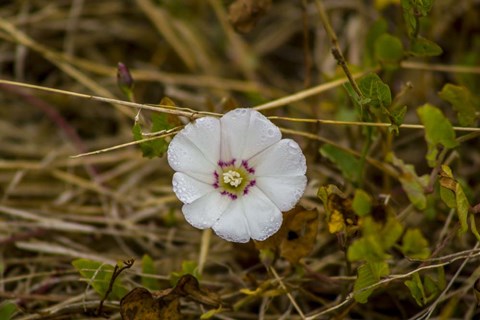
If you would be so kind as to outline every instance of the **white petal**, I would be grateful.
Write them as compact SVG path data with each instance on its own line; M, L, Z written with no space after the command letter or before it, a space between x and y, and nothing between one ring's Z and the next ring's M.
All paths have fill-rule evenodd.
M304 175L306 171L306 160L298 144L294 141L290 139L283 139L249 160L249 165L255 169L255 176L295 176Z
M305 175L300 176L276 177L256 177L256 186L283 212L287 211L293 208L303 194L306 186L307 180Z
M181 132L181 134L191 141L203 154L205 158L214 164L217 164L220 159L220 139L221 137L220 120L213 117L203 117L188 124Z
M232 159L244 160L248 159L263 150L267 148L281 139L281 132L274 124L263 115L254 109L240 108L231 111L227 113L220 119L222 131L222 160L228 161Z
M245 214L243 202L243 198L239 198L237 199L231 202L231 203L212 228L218 236L228 241L235 242L244 243L250 241L250 235Z
M217 190L213 190L189 204L185 204L182 208L182 211L187 221L193 226L200 229L205 229L213 226L232 201L226 196L222 196Z
M205 158L204 153L188 139L185 136L181 131L171 140L167 153L168 164L176 171L185 172L192 176L196 173L207 176L212 175L216 167L216 165ZM203 181L208 183L211 179L208 181Z
M173 177L172 186L173 184L173 190L180 201L186 204L191 203L199 198L203 196L207 193L215 189L211 184L207 184L196 179L184 173L176 172Z
M263 241L278 231L281 226L283 218L282 214L277 206L257 187L252 187L249 191L248 195L242 197L244 204L245 213L247 220L251 238L252 238L258 241Z

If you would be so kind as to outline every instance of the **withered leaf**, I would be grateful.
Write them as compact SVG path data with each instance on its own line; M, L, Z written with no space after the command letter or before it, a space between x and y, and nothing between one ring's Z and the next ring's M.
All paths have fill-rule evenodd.
M160 297L154 298L152 294L145 288L135 288L124 297L122 299L120 303L120 312L123 320L157 320L162 319L177 320L181 320L181 314L179 306L179 298L176 294L172 294L171 289L167 289L168 292L162 293Z
M272 0L235 0L229 7L229 19L236 30L241 32L246 33L252 30L256 24L259 19L267 12L271 5Z
M441 186L455 192L457 183L453 176L451 169L447 166L446 165L442 165L439 172L439 182Z
M146 288L135 288L122 298L120 305L120 312L123 320L157 320L161 319L170 320L178 320L182 319L180 307L180 298L184 297L202 304L218 308L221 304L220 299L214 294L205 290L200 288L198 281L194 276L187 274L179 278L176 287L156 292L152 295Z
M266 240L261 242L255 242L257 249L262 250L268 249L279 253L279 255L295 265L300 259L308 255L312 249L315 242L318 229L318 214L317 210L307 210L300 206L298 206L284 214L284 219L280 230L275 234Z
M322 201L324 205L327 217L328 228L330 233L337 233L346 231L348 233L355 232L358 224L358 217L355 213L352 207L352 198L346 195L334 185L329 185L320 187L317 193L317 195Z

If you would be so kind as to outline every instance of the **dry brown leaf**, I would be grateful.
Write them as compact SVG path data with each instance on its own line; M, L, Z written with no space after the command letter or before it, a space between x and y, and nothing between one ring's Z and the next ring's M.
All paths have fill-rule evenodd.
M194 276L187 274L181 277L174 288L164 290L157 292L153 295L146 288L136 288L129 292L120 302L120 312L123 320L156 320L160 319L173 320L178 320L182 319L180 307L180 298L184 297L205 305L212 306L217 308L222 304L217 295L200 288L198 281Z
M264 241L260 242L255 242L256 247L260 250L268 249L278 253L282 257L295 265L300 259L308 255L312 249L315 242L318 229L318 214L317 210L308 210L300 206L298 206L284 214L284 220L279 231L271 237Z
M181 314L179 306L179 297L175 294L172 295L171 289L165 290L169 292L156 298L145 288L135 288L122 298L120 305L120 312L123 320L156 320L160 319L179 320L181 319Z

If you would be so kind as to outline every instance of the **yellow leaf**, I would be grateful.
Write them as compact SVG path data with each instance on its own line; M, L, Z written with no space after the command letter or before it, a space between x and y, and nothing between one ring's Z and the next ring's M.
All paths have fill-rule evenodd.
M333 234L333 233L337 233L345 230L345 224L344 219L342 215L338 210L334 210L330 217L330 219L328 223L329 232Z

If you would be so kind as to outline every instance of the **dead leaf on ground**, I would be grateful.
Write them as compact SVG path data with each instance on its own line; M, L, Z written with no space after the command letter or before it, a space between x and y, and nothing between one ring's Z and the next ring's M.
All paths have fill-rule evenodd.
M315 242L318 229L318 214L317 210L308 210L300 206L298 206L284 214L284 220L279 231L271 237L264 241L260 242L255 242L257 249L262 250L268 249L278 253L282 257L295 265L300 259L308 255L312 249Z
M184 297L202 304L219 308L221 304L221 302L217 295L210 292L200 287L197 279L191 275L187 274L180 278L175 287L157 292L153 294L144 288L136 288L132 290L126 295L122 299L120 303L120 312L123 320L156 320L160 319L171 320L178 320L182 319L182 314L180 308L180 298Z

